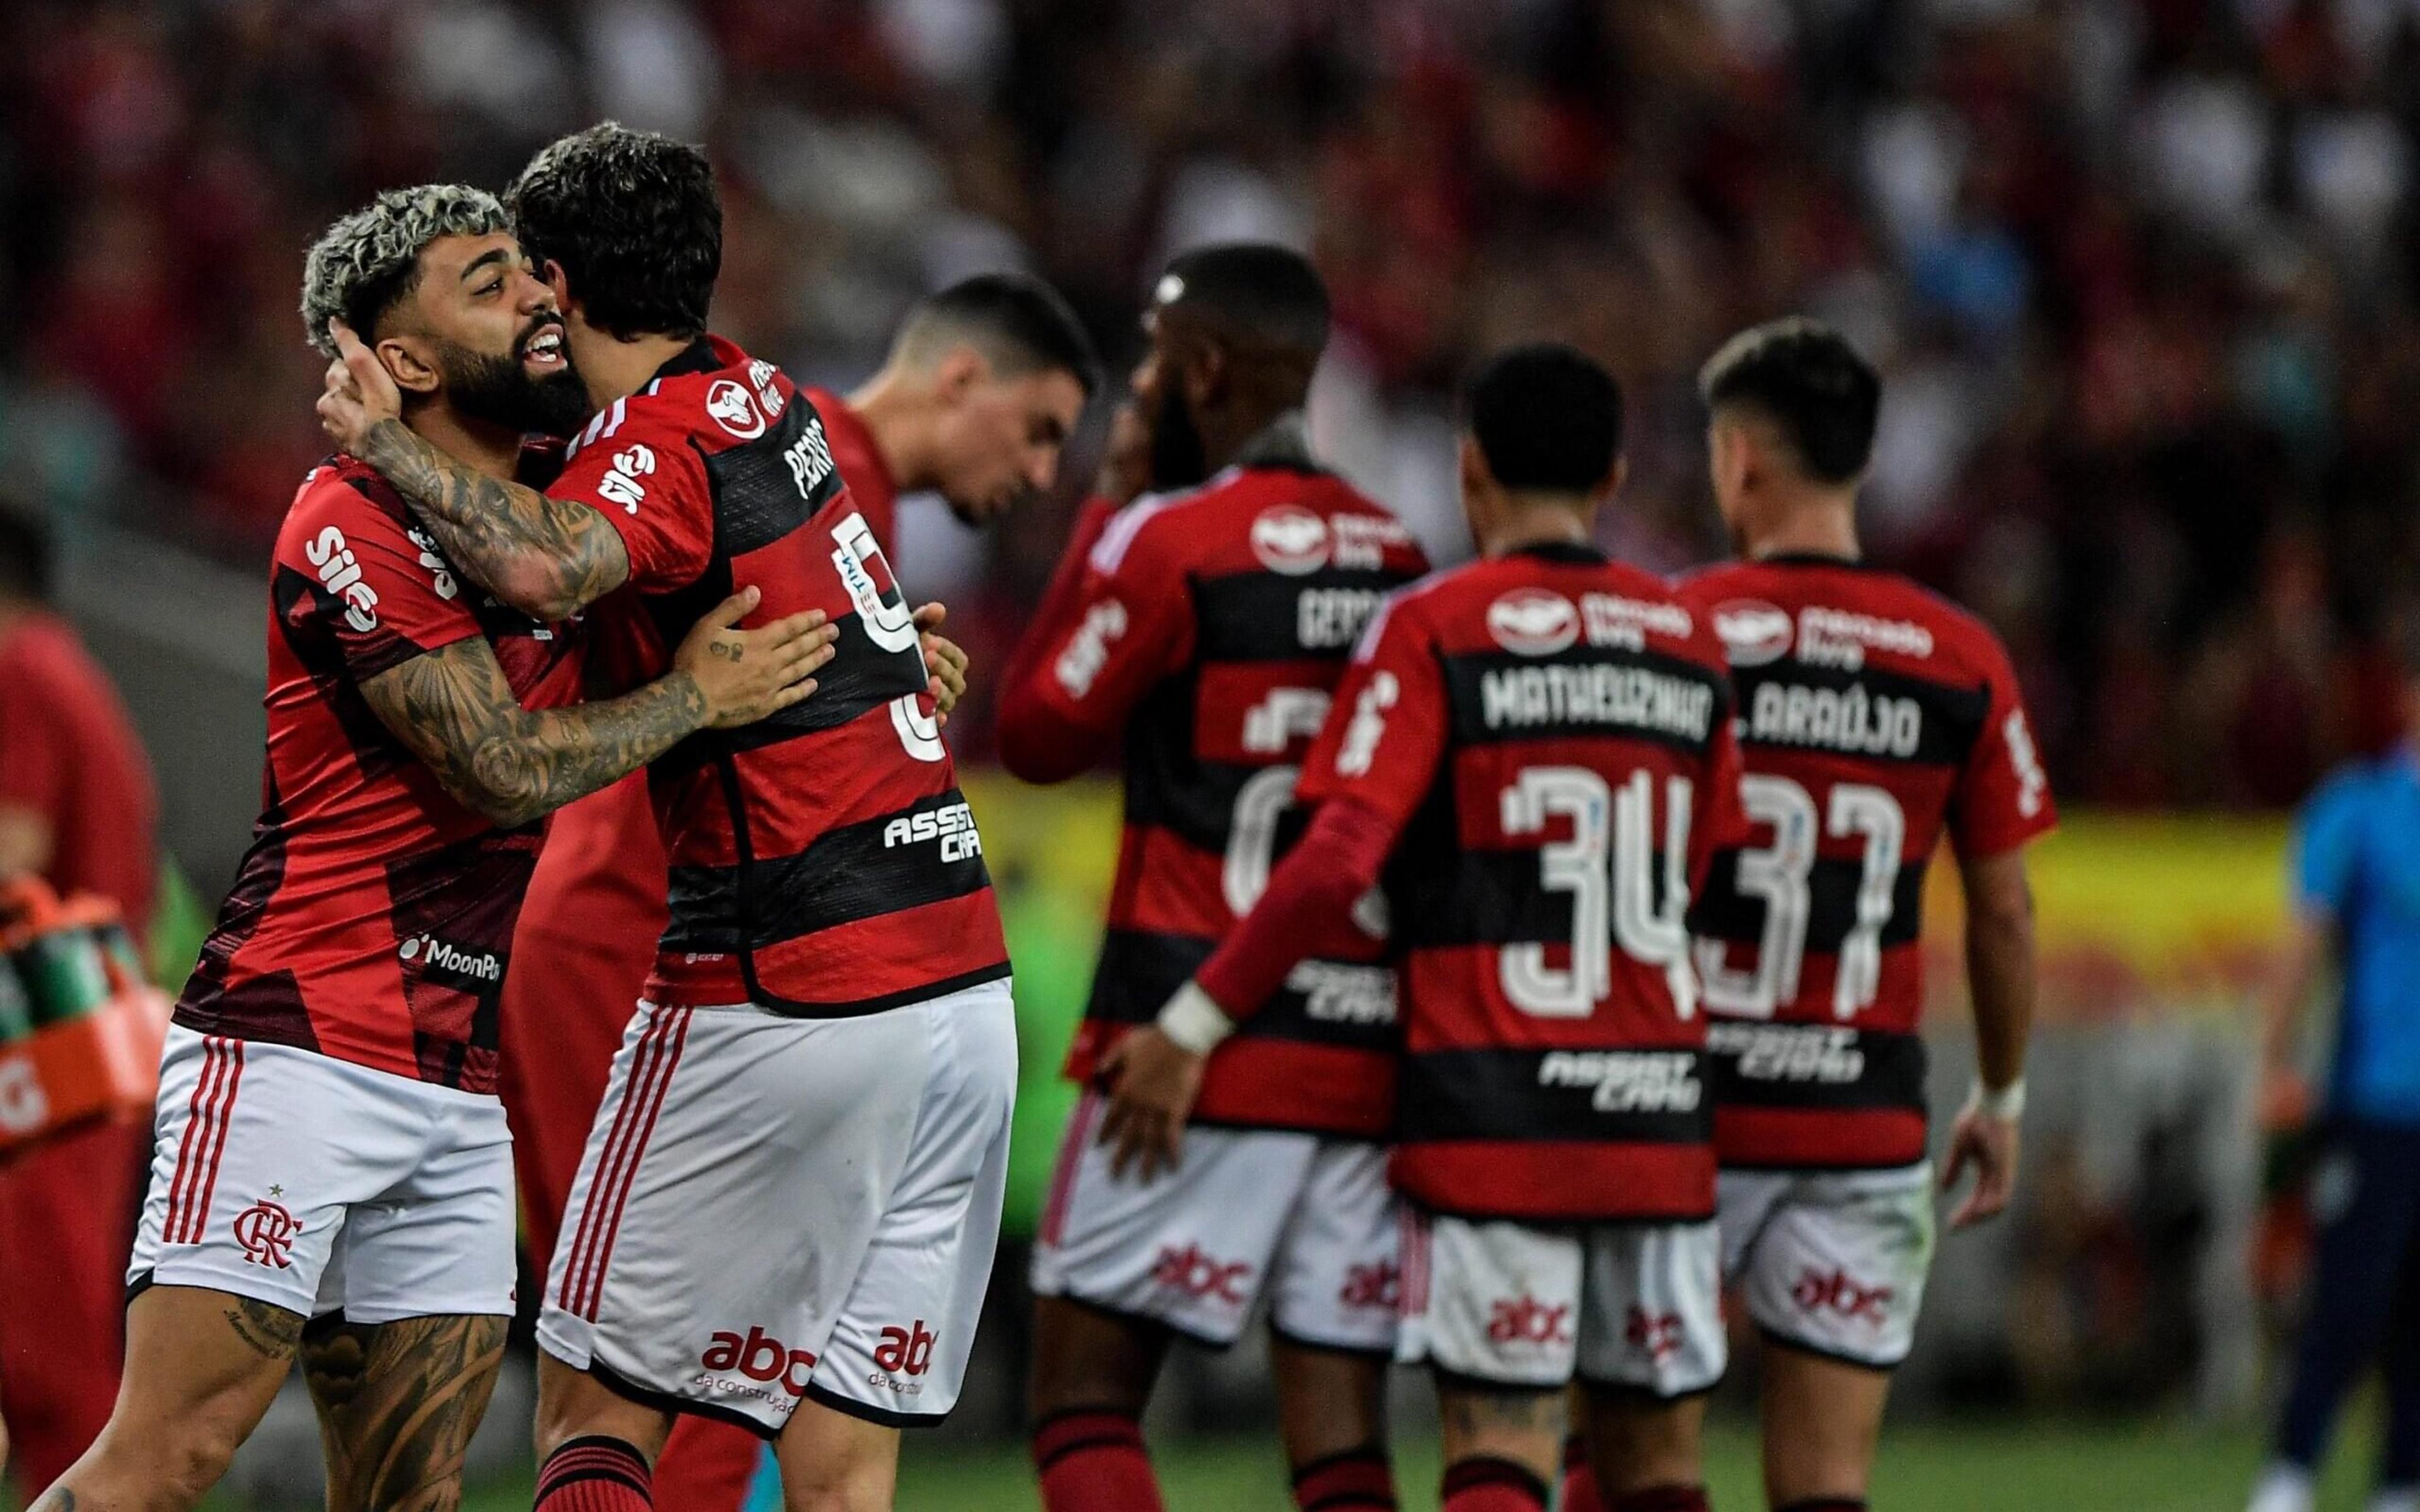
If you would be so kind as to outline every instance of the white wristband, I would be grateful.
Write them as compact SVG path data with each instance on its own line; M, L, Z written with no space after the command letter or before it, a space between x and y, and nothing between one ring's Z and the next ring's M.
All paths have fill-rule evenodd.
M1188 980L1163 1007L1156 1018L1156 1026L1175 1044L1192 1054L1206 1056L1233 1032L1235 1026L1216 1002L1197 983Z
M2021 1077L1997 1090L1986 1088L1979 1080L1974 1085L1967 1105L1969 1110L2004 1122L2015 1123L2022 1119L2025 1104L2026 1090L2024 1078Z

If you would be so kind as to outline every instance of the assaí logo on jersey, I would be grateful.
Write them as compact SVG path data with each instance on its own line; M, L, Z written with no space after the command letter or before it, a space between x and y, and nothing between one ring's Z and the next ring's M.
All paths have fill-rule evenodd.
M442 974L470 982L491 985L500 983L504 970L504 958L494 951L468 950L426 933L402 940L397 952L403 962L418 964L424 975Z
M1787 611L1762 600L1742 599L1728 601L1716 607L1713 614L1713 625L1725 647L1728 662L1736 668L1767 665L1790 653L1793 637L1792 619Z
M1327 564L1330 552L1330 531L1327 522L1311 510L1291 503L1269 506L1255 517L1249 531L1250 546L1257 559L1270 570L1285 576L1304 576Z
M1486 625L1493 639L1506 650L1522 656L1544 656L1559 653L1575 643L1581 630L1578 609L1565 596L1541 587L1515 588L1498 596L1486 610Z
M345 604L344 620L357 633L367 634L378 627L379 594L363 579L363 570L341 530L331 524L304 547L304 554L326 591Z

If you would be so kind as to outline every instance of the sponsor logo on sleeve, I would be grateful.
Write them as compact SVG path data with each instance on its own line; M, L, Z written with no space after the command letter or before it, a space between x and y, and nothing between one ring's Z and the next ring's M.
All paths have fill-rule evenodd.
M379 594L365 581L362 567L340 529L328 525L303 548L306 559L317 571L323 588L344 604L344 622L358 633L366 634L378 628Z
M740 440L752 440L765 433L766 421L751 393L737 382L725 378L715 381L708 389L705 403L707 414L729 434Z
M1492 637L1503 649L1522 656L1543 656L1557 654L1572 646L1579 637L1581 623L1578 609L1565 596L1544 588L1525 587L1512 590L1497 597L1486 609L1486 624Z
M1303 576L1328 564L1331 533L1327 522L1313 512L1295 504L1276 504L1259 513L1249 528L1249 543L1256 557L1271 571L1287 576Z
M1080 700L1088 696L1108 661L1112 644L1124 636L1129 625L1127 611L1120 601L1110 596L1094 604L1054 664L1054 675L1070 697Z
M458 587L449 564L443 558L434 539L422 528L414 526L407 528L407 534L419 552L419 563L431 573L433 589L442 600L451 601L457 596Z
M658 468L658 458L653 449L644 443L634 443L613 455L610 470L598 480L597 490L600 497L635 516L646 494L645 486L642 480L655 473Z

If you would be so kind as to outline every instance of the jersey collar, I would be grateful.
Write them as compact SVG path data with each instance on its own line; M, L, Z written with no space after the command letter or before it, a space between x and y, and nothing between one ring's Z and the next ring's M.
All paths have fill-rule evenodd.
M1247 469L1278 469L1316 474L1327 471L1312 456L1306 415L1298 408L1281 414L1243 444L1230 465Z
M1593 545L1575 541L1548 540L1528 544L1514 548L1508 554L1531 557L1557 564L1575 565L1603 565L1610 560L1606 554Z
M655 376L658 380L676 376L718 371L731 364L717 351L712 336L701 335L685 348L669 359L658 369Z
M1769 565L1823 566L1847 570L1870 570L1870 564L1866 559L1818 551L1789 551L1755 558L1751 565Z

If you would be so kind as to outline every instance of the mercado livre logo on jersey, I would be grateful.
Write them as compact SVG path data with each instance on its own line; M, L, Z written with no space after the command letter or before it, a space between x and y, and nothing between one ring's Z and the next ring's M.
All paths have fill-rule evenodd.
M1712 621L1731 666L1749 667L1768 664L1788 654L1793 641L1792 620L1787 611L1762 600L1736 599L1716 606Z
M1486 612L1486 624L1492 638L1506 650L1523 656L1543 656L1556 654L1575 644L1580 633L1580 617L1577 608L1565 596L1543 588L1526 587L1510 590L1491 603Z
M1303 576L1326 565L1329 555L1330 532L1327 522L1311 511L1295 504L1277 504L1260 512L1249 528L1249 542L1257 559L1271 571L1289 576Z

